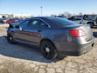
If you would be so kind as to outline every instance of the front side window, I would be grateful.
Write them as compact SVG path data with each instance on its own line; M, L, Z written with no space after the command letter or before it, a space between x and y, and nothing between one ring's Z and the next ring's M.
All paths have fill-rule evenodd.
M38 28L39 26L39 21L37 20L33 20L29 22L28 27Z
M26 27L28 25L29 21L30 20L24 20L26 21L22 21L20 24L21 27Z
M29 27L38 28L45 28L49 26L40 20L33 20L29 23Z

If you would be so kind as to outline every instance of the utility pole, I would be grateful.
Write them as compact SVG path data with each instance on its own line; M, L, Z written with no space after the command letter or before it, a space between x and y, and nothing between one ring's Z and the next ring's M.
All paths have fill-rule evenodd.
M41 0L41 4L40 9L41 16L43 16L43 0Z
M41 12L41 17L43 14L43 6L40 6Z

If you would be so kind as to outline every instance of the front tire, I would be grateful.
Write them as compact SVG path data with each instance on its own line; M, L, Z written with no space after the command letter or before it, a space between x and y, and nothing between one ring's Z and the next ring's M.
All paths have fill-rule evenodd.
M57 52L56 47L53 45L54 44L49 41L42 41L40 47L41 48L41 52L46 59L53 60L57 58Z
M7 41L12 44L15 44L15 42L12 36L10 35L7 36Z

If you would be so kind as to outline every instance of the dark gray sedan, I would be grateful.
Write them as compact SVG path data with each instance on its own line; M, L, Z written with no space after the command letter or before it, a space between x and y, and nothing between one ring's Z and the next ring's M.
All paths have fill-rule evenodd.
M25 20L18 24L13 26L11 24L10 27L8 29L7 34L7 38L8 42L12 43L21 42L19 43L24 43L26 44L39 46L41 50L42 55L48 59L54 59L58 57L69 56L67 55L77 56L87 52L91 49L92 49L92 48L94 44L94 38L92 32L90 28L90 26L86 25L78 24L68 20L64 18L52 17L35 17Z

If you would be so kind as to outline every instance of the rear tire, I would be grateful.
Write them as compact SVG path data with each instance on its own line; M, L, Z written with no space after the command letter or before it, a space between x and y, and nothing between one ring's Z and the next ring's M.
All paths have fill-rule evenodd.
M58 54L56 49L57 48L53 45L54 44L49 41L42 41L40 46L41 50L41 52L46 59L52 60L56 59Z

